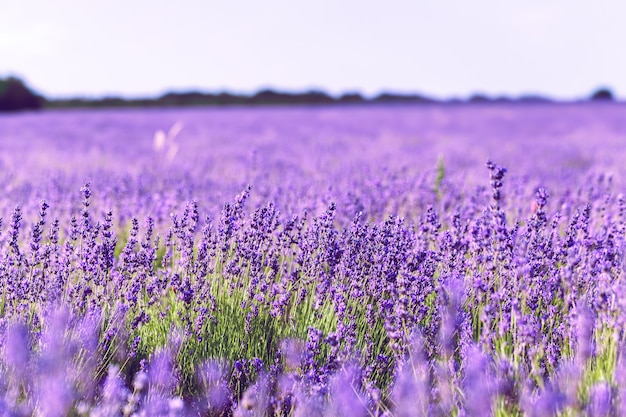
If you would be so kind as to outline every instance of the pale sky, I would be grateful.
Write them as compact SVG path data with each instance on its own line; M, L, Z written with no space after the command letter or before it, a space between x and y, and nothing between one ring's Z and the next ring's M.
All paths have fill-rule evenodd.
M473 93L517 95L536 92L559 98L585 97L598 87L609 85L618 96L626 97L626 54L623 46L626 39L626 0L611 0L269 0L0 0L0 77L12 74L24 78L31 87L50 97L120 95L128 96L154 96L169 90L228 91L250 93L264 87L295 91L318 88L334 94L354 90L370 95L384 90L422 93L437 97L466 96Z

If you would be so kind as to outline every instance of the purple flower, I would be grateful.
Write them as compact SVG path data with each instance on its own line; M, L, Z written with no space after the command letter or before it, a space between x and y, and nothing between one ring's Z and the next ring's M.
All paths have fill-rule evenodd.
M608 417L612 415L612 397L613 397L610 385L606 382L599 382L592 386L589 395L588 413L590 417Z
M429 373L429 365L423 353L421 337L417 334L413 334L408 358L400 363L396 372L393 383L390 396L394 406L392 411L394 416L401 417L424 417L428 415L430 401L429 399L431 388Z
M14 373L20 380L29 374L29 364L31 352L30 336L28 329L24 324L18 322L10 324L6 331L3 356L5 364L9 366L10 372Z
M476 417L492 415L493 413L494 400L497 393L497 383L490 369L489 359L483 353L478 346L472 345L468 350L464 365L465 376L463 381L464 403L464 409L467 417Z
M130 391L125 387L124 382L120 374L119 367L115 366L110 366L108 370L107 375L102 388L101 398L97 406L91 411L90 415L96 417L118 417L128 398Z
M220 415L228 410L231 404L231 393L227 383L226 366L224 363L214 360L210 360L201 365L197 372L197 378L201 385L203 398L201 408L213 415Z
M269 399L269 381L267 375L261 374L255 383L248 388L243 394L241 399L238 404L234 414L235 417L263 417L268 413Z
M347 364L333 377L330 383L330 391L331 397L329 407L330 415L340 417L364 417L368 415L367 403L361 391L361 377L359 368L354 364Z
M38 382L37 397L37 401L39 412L43 415L53 417L65 417L71 409L73 401L73 397L71 387L63 372L51 374L42 377Z

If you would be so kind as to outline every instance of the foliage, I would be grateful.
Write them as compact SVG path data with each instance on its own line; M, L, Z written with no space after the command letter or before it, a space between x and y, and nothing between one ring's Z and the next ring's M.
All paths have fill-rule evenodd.
M0 79L0 112L5 111L15 111L33 109L38 109L42 107L44 99L31 91L25 85L20 79L13 77L9 77L6 79Z

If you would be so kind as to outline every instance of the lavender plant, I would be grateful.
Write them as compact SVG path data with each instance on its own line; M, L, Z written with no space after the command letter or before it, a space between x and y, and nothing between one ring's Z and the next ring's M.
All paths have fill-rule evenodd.
M377 168L375 163L332 171L325 156L313 162L302 155L303 165L319 163L319 172L330 171L320 182L286 179L299 170L288 164L263 165L258 156L272 155L272 139L249 162L244 178L224 173L224 185L199 171L208 164L194 161L185 143L188 120L166 165L150 166L150 147L133 149L137 172L92 171L88 183L56 168L50 178L35 181L6 177L1 181L6 197L0 205L5 221L0 224L0 408L5 415L28 416L520 416L624 415L624 262L626 201L613 178L601 175L588 182L540 183L495 162L471 166L471 175L442 158L432 170ZM390 114L382 110L377 121L385 125Z

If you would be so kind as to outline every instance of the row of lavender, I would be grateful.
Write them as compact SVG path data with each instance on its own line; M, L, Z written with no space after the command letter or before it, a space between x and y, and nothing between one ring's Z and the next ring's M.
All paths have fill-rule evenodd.
M167 217L156 208L154 217L135 218L131 209L107 211L112 188L99 189L85 183L76 211L61 201L40 204L38 213L15 208L2 228L0 261L2 333L2 410L6 415L91 416L147 415L318 415L322 416L522 415L626 415L626 368L623 334L625 317L624 244L626 198L613 192L610 180L602 178L577 190L559 189L551 198L543 187L530 193L524 180L505 182L505 169L489 161L483 187L472 188L458 181L446 181L445 167L421 177L418 191L395 192L391 208L383 190L356 208L350 194L323 209L282 214L273 203L260 203L248 187L215 216L213 208L191 201ZM379 183L398 183L396 172L378 178ZM403 211L407 217L383 215Z

